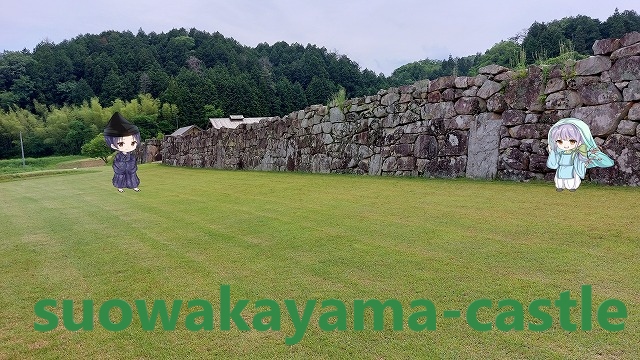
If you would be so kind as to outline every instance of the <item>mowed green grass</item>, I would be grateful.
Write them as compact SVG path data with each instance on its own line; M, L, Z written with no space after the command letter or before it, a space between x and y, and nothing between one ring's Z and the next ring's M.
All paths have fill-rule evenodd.
M139 166L142 192L117 193L111 184L111 167L0 183L0 359L116 359L213 358L380 359L635 359L640 352L640 188L583 185L574 193L557 193L552 183L529 183L232 171L167 167L156 163ZM143 331L134 308L134 321L125 331L113 332L100 327L97 308L109 299L123 299L133 306L135 299L184 300L176 331ZM251 300L242 315L249 321L261 310L253 305L259 299L274 299L282 308L282 330L276 331L221 331L218 324L219 290L224 283L230 286L232 304L241 299ZM84 299L93 299L95 330L72 332L61 326L51 332L34 331L34 322L45 322L34 314L34 303L49 298L59 302L55 311L61 319L61 300L74 299L76 321L83 317L79 304ZM467 326L464 316L467 305L480 298L492 299L493 309L480 309L479 320L494 323L499 299L517 299L525 308L525 331L477 331ZM388 310L383 331L373 331L371 317L365 319L366 330L353 331L353 302L357 299L398 299L404 306L405 329L394 332ZM554 322L551 329L541 332L526 330L526 322L535 320L526 312L529 302L543 297L554 301L566 289L577 302L570 316L578 331L569 332L560 328L558 308L547 309ZM300 309L307 300L318 300L311 322L300 343L289 346L284 341L296 332L283 304L285 299L295 299ZM186 300L206 299L214 306L215 330L194 332L185 329ZM601 330L596 318L598 304L611 297L622 301L629 311L623 332ZM406 326L412 299L429 299L437 306L437 330L414 332ZM323 331L318 325L321 301L334 298L346 303L348 318L348 331ZM581 284L593 285L593 330L581 331ZM462 310L462 319L444 319L443 310Z
M54 156L38 158L26 158L23 166L22 159L6 159L0 160L0 175L7 174L12 174L64 168L80 167L79 164L89 161L93 163L95 159L90 159L83 156L75 155L69 156Z

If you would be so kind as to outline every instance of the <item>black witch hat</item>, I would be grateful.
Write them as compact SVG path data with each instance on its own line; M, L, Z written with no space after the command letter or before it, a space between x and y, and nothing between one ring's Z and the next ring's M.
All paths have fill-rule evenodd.
M107 125L104 131L104 136L117 137L122 137L132 135L139 133L138 127L132 124L118 112L115 112L112 116Z

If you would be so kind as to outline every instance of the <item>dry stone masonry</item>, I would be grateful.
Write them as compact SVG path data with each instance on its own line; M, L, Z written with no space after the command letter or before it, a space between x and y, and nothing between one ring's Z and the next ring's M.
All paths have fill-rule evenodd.
M613 168L587 170L588 177L595 182L616 185L640 186L640 33L634 31L619 39L598 40L593 46L594 56L569 64L546 67L531 66L527 70L515 71L495 64L481 68L477 77L445 77L381 91L374 95L351 99L338 106L315 105L283 117L264 118L260 123L241 125L235 129L211 129L185 137L165 137L161 147L163 164L180 166L303 172L436 177L461 177L520 180L553 178L553 170L547 168L547 134L551 126L562 117L578 117L588 124L598 144L616 162Z

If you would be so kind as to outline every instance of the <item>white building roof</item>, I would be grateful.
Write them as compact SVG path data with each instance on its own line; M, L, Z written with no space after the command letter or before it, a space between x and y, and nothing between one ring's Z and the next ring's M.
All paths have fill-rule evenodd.
M195 128L199 131L201 131L201 130L198 126L194 125L190 125L188 126L182 127L178 129L168 136L180 136L184 134L193 128Z
M265 118L266 117L251 117L247 118L242 115L231 115L226 118L210 118L209 120L213 128L219 129L224 127L225 128L236 128L238 125L243 124L256 123Z

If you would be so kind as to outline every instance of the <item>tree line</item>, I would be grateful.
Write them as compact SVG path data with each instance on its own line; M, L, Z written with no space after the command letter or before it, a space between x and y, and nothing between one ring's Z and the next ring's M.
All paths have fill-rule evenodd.
M19 156L19 137L21 132L27 156L78 154L82 145L99 134L114 111L120 111L142 129L143 139L173 132L178 127L194 124L207 128L207 118L242 114L246 116L281 116L312 104L325 103L335 94L343 90L347 98L373 94L381 89L449 75L474 75L481 66L493 63L510 67L527 64L557 56L568 48L577 54L590 55L592 42L600 38L619 37L630 31L640 31L640 18L634 10L621 12L617 10L604 22L584 16L571 17L546 23L535 23L523 34L497 44L483 54L440 60L427 59L405 65L395 70L389 77L364 69L347 57L311 44L263 43L253 48L241 45L234 39L194 29L174 29L166 33L125 32L107 31L100 34L84 34L57 44L44 40L31 51L5 51L0 54L0 158Z
M414 82L423 79L432 79L443 76L454 75L462 76L476 75L479 68L491 64L496 64L511 68L524 67L532 64L550 62L557 58L567 54L578 59L592 55L592 45L597 39L620 38L625 34L634 31L640 31L640 16L633 10L620 11L616 8L614 12L605 22L582 15L555 20L548 23L535 22L525 31L507 40L499 42L482 54L477 54L459 58L450 57L444 60L434 60L428 59L407 64L395 70L390 77L390 84L395 85Z
M0 114L0 158L9 158L19 156L21 136L26 157L40 157L52 155L69 155L80 154L83 145L101 134L113 113L117 111L139 127L142 138L147 139L155 137L170 129L175 129L178 110L176 106L168 103L163 103L147 94L143 94L130 101L115 100L111 106L103 107L96 96L80 105L65 105L58 107L44 105L35 100L33 111L21 108L13 108Z

